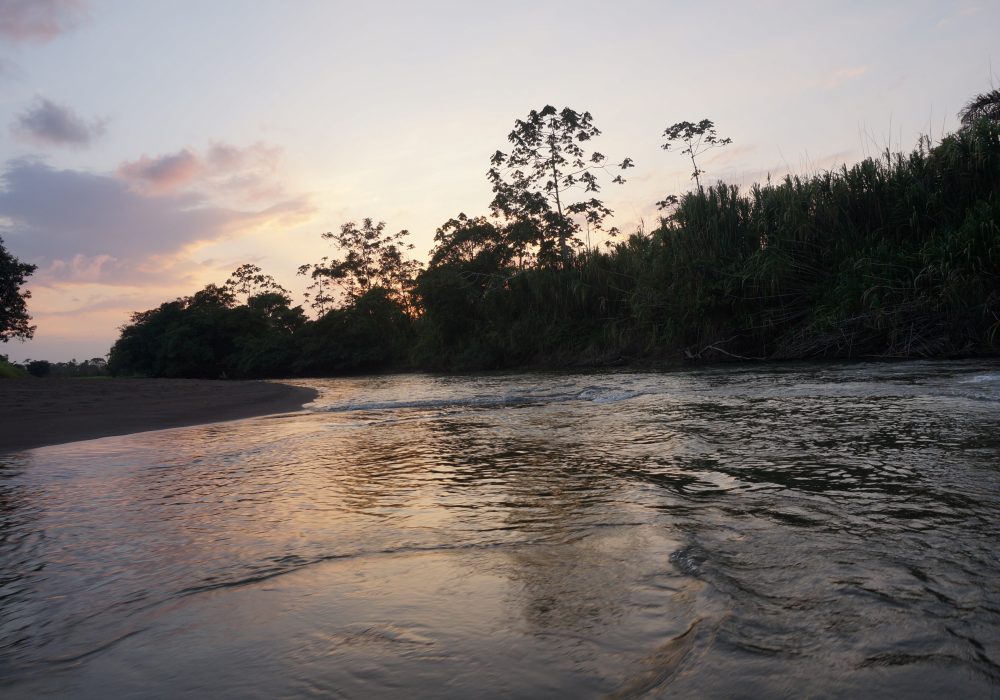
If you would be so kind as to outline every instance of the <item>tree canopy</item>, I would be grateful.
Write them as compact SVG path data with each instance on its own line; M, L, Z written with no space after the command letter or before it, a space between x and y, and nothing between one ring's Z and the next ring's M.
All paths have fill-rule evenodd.
M354 222L345 222L337 233L329 232L322 234L322 238L333 242L344 255L340 258L323 257L319 263L301 265L297 272L302 275L309 275L313 281L310 290L313 296L313 306L324 312L327 305L336 301L327 285L331 282L342 290L348 303L353 303L374 289L384 289L391 298L406 303L408 293L413 283L419 264L406 256L414 246L404 242L409 233L406 229L393 234L385 232L386 224L383 220L375 224L372 218L364 218L360 227Z
M677 122L664 132L667 149L681 144L693 167L691 191L664 200L671 210L651 232L643 228L603 249L572 250L583 225L602 226L611 211L597 198L600 175L610 170L603 154L587 150L598 131L588 113L546 107L516 122L510 153L496 152L488 177L494 191L491 216L456 215L437 229L428 264L422 268L408 257L407 231L388 233L385 223L368 218L322 235L338 249L317 263L303 265L317 317L310 320L284 289L255 265L240 266L226 282L134 315L111 352L110 371L164 376L239 377L341 374L396 369L479 369L619 363L625 361L959 356L1000 353L1000 119L982 118L989 99L974 99L979 115L935 146L923 141L911 154L886 154L832 171L741 188L723 183L701 186L698 155L731 142L717 135L713 121ZM628 158L615 168L632 167Z
M31 295L31 291L22 288L27 278L36 270L36 266L22 262L9 253L0 238L0 341L5 342L14 338L26 340L33 337L35 326L30 324L31 319L27 311L27 300Z
M672 125L665 130L663 136L667 141L661 146L663 150L668 150L678 141L684 144L684 148L681 153L689 156L693 169L691 176L695 181L697 188L701 188L700 175L706 173L697 165L696 157L705 151L726 146L733 142L730 138L719 138L716 132L714 122L708 119L703 119L697 123L686 121L679 122Z
M965 129L971 126L980 119L989 119L995 121L1000 121L1000 89L993 90L977 95L970 100L959 114L960 119Z
M612 212L596 195L600 192L599 172L610 170L607 157L598 151L589 151L585 146L601 133L589 112L578 112L568 107L558 110L549 104L542 109L531 111L526 119L518 119L508 137L512 147L508 153L498 150L493 154L487 175L494 193L491 208L494 214L510 221L532 223L539 231L539 257L544 260L557 256L565 264L569 258L571 244L579 244L578 234L583 225L598 231ZM626 158L613 167L621 172L633 166L632 159ZM625 182L620 172L612 178L612 183L621 184Z

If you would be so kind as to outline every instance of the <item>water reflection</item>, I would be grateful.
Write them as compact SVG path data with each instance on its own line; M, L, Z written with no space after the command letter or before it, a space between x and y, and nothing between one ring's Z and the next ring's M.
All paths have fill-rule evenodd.
M6 456L0 468L0 686L10 697L185 694L274 697L324 694L506 697L547 694L630 697L646 694L709 697L799 695L987 696L1000 688L1000 487L1000 374L993 365L912 363L906 365L810 366L662 374L525 375L439 378L407 376L317 382L323 393L312 413L100 440Z

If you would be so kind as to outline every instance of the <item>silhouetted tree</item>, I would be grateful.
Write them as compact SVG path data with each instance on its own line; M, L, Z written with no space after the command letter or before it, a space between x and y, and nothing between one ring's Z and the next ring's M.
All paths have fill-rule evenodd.
M405 229L393 234L385 233L386 222L374 223L371 218L365 218L360 227L354 221L343 224L337 233L329 232L322 234L322 238L333 242L344 254L343 258L323 258L319 263L300 266L299 274L308 274L315 280L324 279L331 280L343 290L350 304L377 288L384 289L390 298L404 306L408 305L408 295L419 267L417 262L406 257L406 253L414 248L403 240L410 234ZM326 291L320 288L323 294L320 302L324 305L333 299Z
M445 265L473 266L498 271L514 266L521 268L531 253L531 248L539 243L539 230L529 221L500 225L483 217L469 217L461 212L457 217L447 221L436 231L434 239L436 245L431 252L430 267Z
M31 295L30 290L21 289L27 279L36 269L35 265L23 263L7 251L0 238L0 341L5 342L13 338L30 339L33 335L36 326L30 325L30 317L27 312L26 301Z
M311 280L304 293L304 297L307 303L322 316L336 300L334 281L324 274L313 274L314 269L326 269L329 265L330 258L325 256L317 263L300 265L297 270L297 275L309 276Z
M981 119L987 119L1000 122L1000 89L995 89L976 96L970 100L959 114L963 127L969 127Z
M288 297L289 291L275 281L273 277L264 273L260 267L249 263L240 266L232 273L226 282L225 286L231 293L243 295L248 299L254 296L266 293L276 293Z
M708 119L704 119L697 123L685 121L674 124L666 129L663 135L667 140L661 148L668 151L676 141L681 141L685 146L681 153L689 156L693 167L693 171L691 177L695 180L697 188L701 189L699 175L706 173L697 166L696 157L700 154L710 149L724 147L733 141L729 138L719 138L715 130L714 123ZM662 205L670 199L660 203Z
M596 151L589 152L582 146L602 132L594 125L590 112L577 112L567 107L560 111L547 104L542 110L532 110L525 120L518 119L508 137L512 147L510 154L497 150L491 158L491 168L486 172L495 196L490 206L494 214L512 221L531 221L544 234L539 255L543 258L551 256L551 245L558 245L558 254L564 265L570 256L569 243L578 243L576 236L582 219L592 229L599 230L612 212L596 195L600 190L597 171L608 170L607 157ZM615 167L622 171L634 165L629 157ZM611 180L621 185L624 180L620 173ZM613 227L609 233L618 233Z
M41 378L48 376L51 372L52 366L50 362L43 360L28 361L25 368L30 375Z
M291 307L289 295L275 291L251 293L245 304L238 305L230 285L221 286L210 284L194 295L163 304L159 308L133 314L130 322L121 328L121 335L110 351L107 369L113 374L132 374L173 377L240 377L285 376L289 374L298 354L295 335L308 322L300 306ZM269 276L244 266L250 280L250 291L268 286ZM264 284L253 280L258 276L264 278Z
M211 308L215 307L226 308L232 308L236 303L236 299L234 293L225 285L221 286L211 283L204 288L193 295L182 300L190 307L204 307Z

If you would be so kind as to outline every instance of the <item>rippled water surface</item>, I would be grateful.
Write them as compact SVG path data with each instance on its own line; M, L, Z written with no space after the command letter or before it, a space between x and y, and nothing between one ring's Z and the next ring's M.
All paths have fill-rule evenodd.
M1000 697L1000 365L980 363L910 363L897 365L795 366L670 373L524 374L459 377L400 376L309 381L322 395L302 413L90 441L0 456L0 695L7 697L537 697Z

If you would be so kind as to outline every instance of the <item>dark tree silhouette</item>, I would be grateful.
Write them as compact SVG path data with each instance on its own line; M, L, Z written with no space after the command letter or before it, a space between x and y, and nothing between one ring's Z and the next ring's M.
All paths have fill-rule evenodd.
M31 295L30 291L22 289L27 277L35 271L36 265L23 263L7 251L0 238L0 341L5 342L13 338L30 339L33 335L36 326L30 325L30 317L27 311L26 301Z
M373 289L383 289L396 301L406 306L408 302L407 295L412 287L419 263L404 256L414 246L403 242L410 232L402 230L394 234L385 233L386 222L374 223L371 218L365 218L360 227L354 222L344 223L338 233L328 232L321 235L324 239L332 241L345 254L342 259L324 257L319 263L300 266L298 274L309 274L315 282L329 280L341 287L350 302L356 301ZM321 287L324 306L332 300L327 291ZM313 306L318 305L314 298Z
M548 104L540 111L532 110L525 121L518 119L508 138L513 147L509 153L495 151L487 175L493 187L494 197L491 207L494 214L515 221L530 221L535 223L549 242L558 244L558 254L564 264L569 258L569 243L579 244L575 234L580 230L580 219L595 230L600 230L606 218L612 215L612 211L594 196L600 191L597 173L609 167L605 156L597 151L588 152L582 145L602 133L594 124L590 112L577 112L567 107L560 111ZM615 167L623 171L634 164L629 157ZM611 181L617 185L625 182L619 173ZM609 231L614 235L618 230L613 228Z
M33 360L27 362L25 366L28 373L33 376L41 378L51 375L52 365L50 362L43 360Z
M706 173L697 166L696 157L707 150L727 146L733 141L729 138L718 138L714 124L710 119L704 119L697 123L685 121L674 124L666 129L663 135L667 140L661 147L665 150L669 150L678 140L686 146L681 153L689 156L693 167L693 171L691 177L695 180L697 188L701 189L699 175Z
M1000 89L995 89L976 96L969 101L959 114L963 127L969 127L981 119L988 119L994 121L1000 121Z
M224 286L235 295L244 295L247 299L263 294L275 293L289 298L289 291L275 281L273 277L264 273L261 267L248 263L240 266L231 274Z

